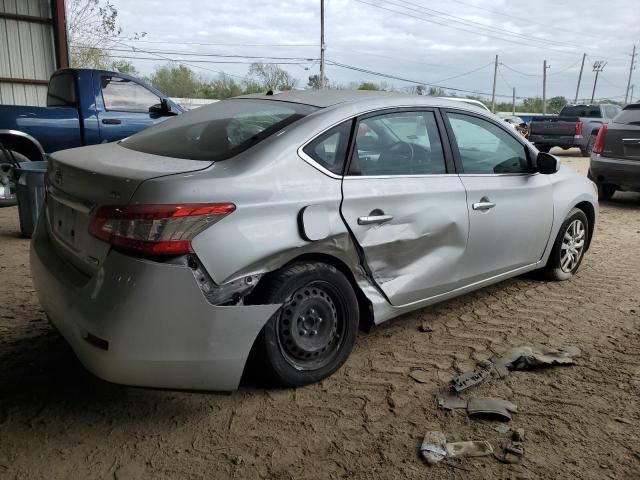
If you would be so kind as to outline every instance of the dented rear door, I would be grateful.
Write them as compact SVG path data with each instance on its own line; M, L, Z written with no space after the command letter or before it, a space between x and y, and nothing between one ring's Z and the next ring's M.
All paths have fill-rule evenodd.
M448 147L441 139L442 124L435 111L396 111L374 114L360 119L356 131L349 169L343 180L343 201L341 209L344 220L360 246L364 262L371 276L393 305L406 305L458 287L464 279L459 263L465 252L468 235L468 217L465 190L458 175L453 173Z

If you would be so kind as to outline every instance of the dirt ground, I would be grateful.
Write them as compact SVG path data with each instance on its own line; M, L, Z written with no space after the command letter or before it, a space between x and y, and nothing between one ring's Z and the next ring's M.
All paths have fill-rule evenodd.
M578 276L565 283L550 283L530 277L517 278L405 316L359 336L355 350L343 368L324 382L306 388L279 390L247 384L233 394L176 392L124 387L103 382L85 371L63 340L49 326L34 294L28 267L28 241L19 237L16 208L0 208L0 479L171 478L310 478L559 479L640 479L640 194L617 194L612 201L601 203L601 223ZM437 410L433 395L456 375L480 361L515 346L534 343L553 346L576 345L584 350L576 365L531 372L515 372L505 379L488 381L465 394L498 396L516 403L519 411L510 426L524 429L527 437L525 460L519 465L503 465L492 457L443 462L430 468L417 454L423 435L428 430L442 430L450 440L487 439L495 446L509 435L496 432L496 422L469 420L463 412L448 414ZM562 159L584 173L589 160L569 155ZM407 374L416 367L427 371L427 383L418 383ZM431 333L421 333L418 327L427 320L434 329Z

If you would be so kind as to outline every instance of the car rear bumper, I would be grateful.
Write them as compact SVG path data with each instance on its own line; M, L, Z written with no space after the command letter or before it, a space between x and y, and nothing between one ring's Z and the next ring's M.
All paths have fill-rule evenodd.
M41 218L31 243L31 269L35 288L43 308L86 368L99 377L115 383L139 386L184 389L230 391L238 387L250 351L257 334L280 305L232 306L215 306L208 303L199 288L189 267L154 262L130 257L112 250L96 275L85 281L58 256L46 230L45 221Z
M570 148L576 146L582 146L582 137L570 136L548 136L537 134L530 134L528 138L529 141L537 145L547 145L552 146L565 147Z
M640 161L610 158L593 154L590 163L590 175L597 183L606 184L613 184L623 190L640 191Z

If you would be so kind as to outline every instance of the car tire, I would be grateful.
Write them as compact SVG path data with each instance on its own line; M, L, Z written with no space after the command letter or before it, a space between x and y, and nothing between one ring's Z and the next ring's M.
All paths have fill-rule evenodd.
M17 205L17 199L15 179L13 172L14 165L11 159L7 158L2 150L0 150L0 207L5 207ZM29 162L30 160L20 153L13 151L9 151L18 163ZM11 193L6 193L8 191Z
M559 281L567 280L573 276L580 267L588 241L590 228L586 214L578 208L573 208L560 228L547 264L543 271L548 279ZM576 247L577 243L581 246Z
M548 153L551 149L552 147L548 145L536 145L536 148L541 152Z
M607 201L611 199L615 193L617 189L615 185L603 183L597 183L598 191L598 199L601 200Z
M294 263L264 278L265 284L254 300L258 299L262 303L283 303L282 307L271 317L259 335L255 346L258 350L258 356L269 368L272 379L280 385L290 387L300 386L316 382L329 376L342 366L353 349L359 324L359 310L357 296L349 280L333 266L323 263Z

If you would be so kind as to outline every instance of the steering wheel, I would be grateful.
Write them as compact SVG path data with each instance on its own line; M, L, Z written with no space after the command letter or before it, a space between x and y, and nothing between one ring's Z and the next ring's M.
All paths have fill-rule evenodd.
M387 154L391 154L400 156L412 162L415 156L414 147L408 142L398 141L393 144L387 148Z

